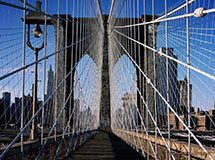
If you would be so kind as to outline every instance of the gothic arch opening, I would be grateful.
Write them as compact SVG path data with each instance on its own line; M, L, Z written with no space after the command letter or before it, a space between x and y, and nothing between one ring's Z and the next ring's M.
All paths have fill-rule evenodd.
M114 65L114 66L111 72L111 77L110 84L112 89L111 90L111 116L112 128L126 128L126 127L130 129L137 127L138 123L137 102L137 89L136 91L137 83L137 76L136 69L134 65L127 55L123 54L117 61Z
M100 97L100 73L99 69L91 57L87 54L85 54L80 60L77 66L76 67L74 75L74 92L73 96L74 102L74 110L73 123L74 129L78 130L78 128L82 130L97 129L99 125L99 119Z

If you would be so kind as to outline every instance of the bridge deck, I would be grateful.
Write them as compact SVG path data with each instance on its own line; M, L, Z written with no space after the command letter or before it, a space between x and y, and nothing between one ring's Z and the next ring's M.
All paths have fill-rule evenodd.
M98 133L98 134L93 137L93 138L86 142L83 146L78 149L67 158L70 159L79 160L106 159L111 160L115 159L120 160L140 160L145 159L138 154L140 153L138 153L123 141L119 138L111 133L101 132Z

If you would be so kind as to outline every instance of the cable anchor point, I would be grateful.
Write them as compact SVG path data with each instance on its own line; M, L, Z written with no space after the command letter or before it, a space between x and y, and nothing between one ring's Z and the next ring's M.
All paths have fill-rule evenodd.
M200 7L200 8L195 9L194 14L195 17L200 18L205 16L206 14L205 12L204 14L205 8L204 7Z

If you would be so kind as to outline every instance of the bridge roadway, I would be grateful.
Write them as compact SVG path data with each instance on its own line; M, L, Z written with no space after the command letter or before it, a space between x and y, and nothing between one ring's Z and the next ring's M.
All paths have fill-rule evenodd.
M112 133L100 131L100 132L84 144L74 152L70 155L68 156L67 160L73 159L76 160L126 160L143 160L144 158L132 148L122 140L113 134Z

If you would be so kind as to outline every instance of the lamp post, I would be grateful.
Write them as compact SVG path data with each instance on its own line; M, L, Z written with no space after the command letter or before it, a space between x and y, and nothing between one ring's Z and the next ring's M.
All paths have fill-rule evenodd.
M33 97L32 113L32 117L34 116L37 109L37 92L38 84L37 86L38 80L38 57L39 51L41 51L44 47L45 46L44 41L42 43L40 47L33 47L32 43L31 42L31 35L30 26L33 25L34 25L33 32L34 37L36 38L40 38L42 35L42 30L40 26L40 24L44 24L45 20L45 16L44 13L41 12L41 2L42 1L38 0L36 2L36 10L34 11L30 11L26 17L25 21L28 26L27 37L27 44L30 49L34 51L34 62L35 60L34 69L34 78ZM32 121L32 123L30 135L30 140L35 140L37 133L36 122L35 117Z
M43 33L41 28L40 25L40 24L45 25L53 25L51 16L47 17L47 15L43 12L41 10L41 0L36 0L36 7L29 6L34 9L36 10L30 10L26 16L25 18L25 22L28 26L27 39L27 43L28 47L34 51L34 59L36 63L35 62L34 69L34 80L33 97L32 116L36 115L35 114L37 103L37 86L38 78L37 80L38 69L38 65L37 60L38 62L38 57L39 51L41 51L45 46L46 40L45 42L43 41L40 47L33 47L31 43L31 39L30 34L31 36L30 27L32 25L34 25L33 34L35 38L40 38ZM31 140L34 140L36 135L36 128L35 119L33 119L32 124L31 132L30 137ZM46 32L45 33L46 35Z
M34 51L34 62L35 60L34 69L34 81L33 96L33 100L32 113L32 117L34 116L37 106L37 91L38 75L38 62L37 64L38 59L38 55L39 51L43 49L44 47L44 41L39 48L35 47L32 46L30 39L30 24L28 24L28 34L27 43L28 47ZM40 38L42 34L42 31L39 25L40 24L35 24L35 26L33 30L33 34L36 38ZM36 138L36 134L37 130L36 132L35 121L35 117L32 121L31 133L30 134L30 139L33 140Z

